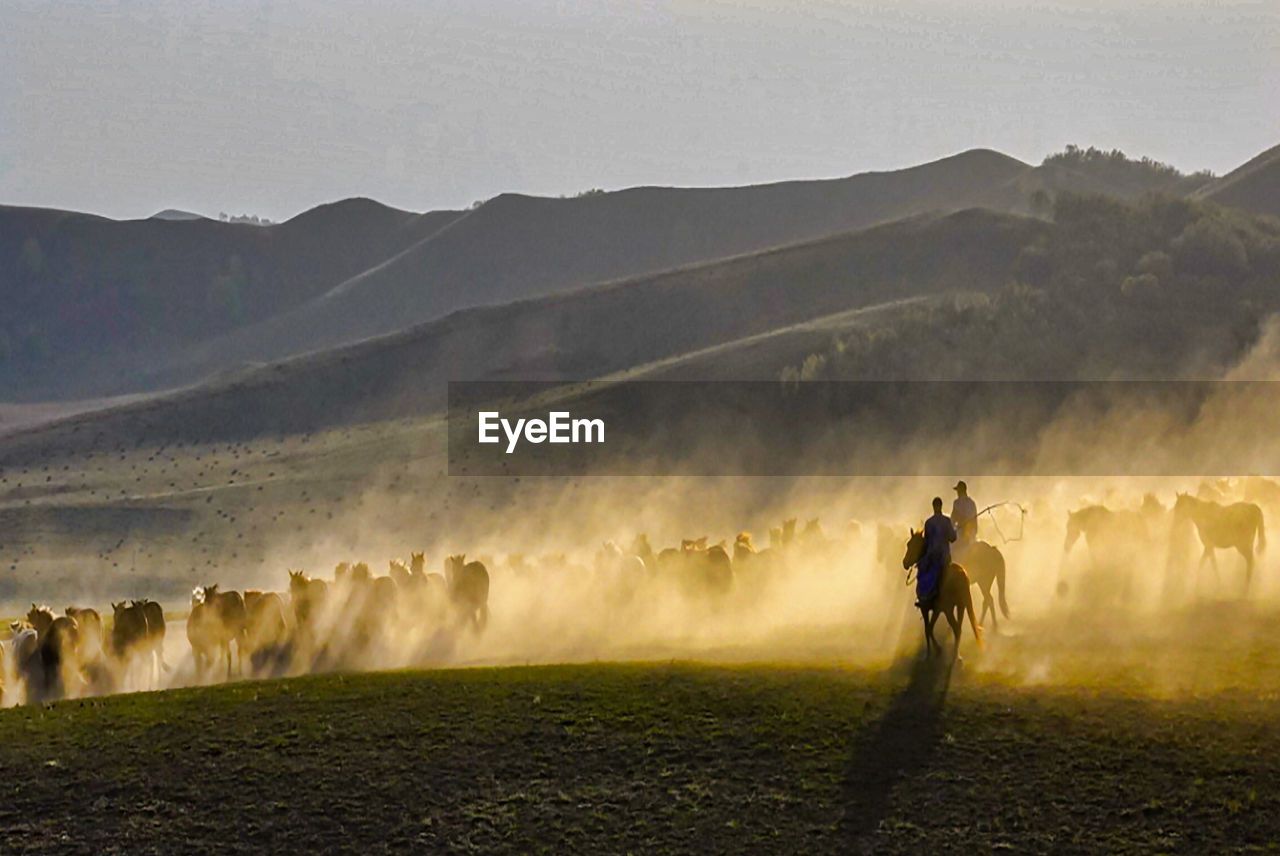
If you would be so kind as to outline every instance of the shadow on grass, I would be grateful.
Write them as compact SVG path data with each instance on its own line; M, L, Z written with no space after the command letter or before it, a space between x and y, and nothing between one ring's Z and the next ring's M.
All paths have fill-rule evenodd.
M874 837L887 811L893 788L897 782L918 772L925 767L942 734L942 714L953 665L950 658L927 658L917 655L897 661L892 671L907 673L907 684L895 696L884 716L865 732L855 746L844 785L845 812L840 827L840 837L854 853L874 852Z

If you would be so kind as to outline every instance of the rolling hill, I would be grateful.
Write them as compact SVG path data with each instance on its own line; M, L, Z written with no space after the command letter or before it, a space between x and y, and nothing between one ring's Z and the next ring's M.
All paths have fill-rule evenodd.
M832 179L725 188L641 188L546 199L506 193L468 211L412 214L358 198L321 206L280 224L260 226L200 219L123 221L42 209L0 208L0 295L10 310L0 321L0 400L31 402L142 393L235 376L260 365L397 331L470 307L501 304L757 252L926 213L944 213L972 207L1044 217L1058 193L1089 193L1130 200L1149 192L1202 197L1266 211L1274 149L1219 181L1111 152L1071 147L1036 166L981 148L908 169Z
M562 199L503 194L395 257L340 284L318 298L255 325L249 325L192 348L164 368L144 374L146 388L163 388L198 379L231 365L267 361L385 333L468 306L494 304L636 276L850 230L929 211L952 211L974 205L1027 166L992 151L976 150L918 167L887 173L868 173L845 179L717 189L641 188Z
M353 199L315 208L281 224L269 226L161 218L125 221L55 210L0 206L0 297L7 309L0 319L0 399L94 397L107 386L130 387L128 378L138 365L161 361L211 335L276 314L309 299L415 241L457 216L453 211L418 215L392 209L370 200Z
M16 208L0 209L0 258L13 260L0 292L14 309L6 325L8 369L0 368L0 397L10 399L65 398L156 389L199 380L244 365L320 349L399 329L469 306L499 303L773 247L930 211L956 210L977 204L1028 166L996 152L976 150L917 167L842 179L718 189L641 188L562 199L502 195L467 213L443 212L413 215L358 198L321 207L267 228L210 221L114 221L66 212Z
M1049 227L1041 220L970 209L945 216L924 216L757 253L540 298L464 310L413 328L344 347L282 361L167 395L93 414L79 415L48 429L15 434L4 442L4 457L19 455L30 443L93 444L97 437L127 437L133 441L183 436L229 437L311 430L322 426L435 412L442 409L447 381L465 379L585 379L620 371L843 312L916 296L998 289L1007 282L1023 248Z

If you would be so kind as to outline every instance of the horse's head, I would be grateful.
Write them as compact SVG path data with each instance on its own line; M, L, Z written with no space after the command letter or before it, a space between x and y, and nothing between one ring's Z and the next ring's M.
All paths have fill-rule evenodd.
M128 608L126 601L122 601L118 602L112 602L111 605L112 606L114 615L118 617Z
M42 635L47 632L53 622L54 618L52 611L49 607L41 605L37 605L33 603L27 615L27 620L37 632Z
M206 591L204 587L197 586L192 590L190 598L190 603L193 608L200 605L204 604L206 600Z
M903 566L904 570L916 565L920 560L924 552L925 542L923 530L918 531L911 527L910 535L903 558Z
M204 586L204 596L206 601L211 601L215 599L218 593L219 587L217 583Z
M1189 494L1184 492L1177 492L1176 499L1173 508L1176 515L1180 516L1189 513L1194 507L1196 503L1196 499Z
M412 552L411 557L410 568L414 574L423 574L425 567L425 556L423 552Z

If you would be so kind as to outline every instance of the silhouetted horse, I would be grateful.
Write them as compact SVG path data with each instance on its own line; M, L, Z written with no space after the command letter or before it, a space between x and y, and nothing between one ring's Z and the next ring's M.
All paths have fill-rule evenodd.
M78 626L75 619L65 616L55 616L49 608L33 604L27 618L37 635L37 649L21 666L29 701L39 702L61 698L68 693L68 684L79 677L79 665L77 656L78 638Z
M147 600L112 603L114 613L111 640L112 653L127 677L135 673L140 665L143 669L141 685L148 688L157 687L161 669L168 669L163 660L163 646L165 631L163 612L157 603Z
M1202 500L1185 493L1178 493L1174 508L1175 520L1191 520L1194 524L1203 547L1200 567L1208 560L1217 571L1215 551L1220 548L1235 548L1246 562L1244 590L1248 591L1254 565L1254 542L1256 537L1257 551L1263 551L1266 545L1264 519L1260 507L1253 503L1239 502L1228 505Z
M992 598L993 584L997 590L999 607L1005 618L1009 619L1009 610L1005 596L1006 563L1002 553L994 545L978 540L964 547L953 545L952 549L954 558L966 569L972 583L978 585L983 596L983 605L979 618L984 623L989 610L994 630L998 628L998 623L995 603Z
M99 661L105 652L104 642L105 640L103 622L97 609L68 606L64 611L65 615L75 620L78 626L77 643L78 649L77 656L82 665L88 665Z
M231 678L233 672L232 643L236 644L238 666L242 671L245 653L245 635L247 627L247 612L243 596L235 591L221 592L216 584L194 589L192 596L192 605L187 622L187 636L192 648L197 678L202 678L207 670L217 665L220 659L225 658L227 679Z
M1137 543L1145 540L1148 535L1145 516L1139 511L1122 510L1116 511L1101 505L1090 505L1069 513L1063 553L1069 552L1082 534L1091 555L1096 560L1099 555L1105 556L1119 548L1132 548Z
M937 594L929 605L921 608L926 645L926 655L941 654L942 648L933 635L934 626L939 615L945 615L954 634L955 654L957 658L964 613L968 615L975 638L980 648L984 647L981 628L975 617L970 590L970 581L965 569L953 561L943 570ZM917 565L925 551L925 534L912 528L901 565L905 570Z
M490 583L489 575L483 563L478 561L466 562L464 553L446 557L444 564L445 576L449 598L464 623L469 622L477 632L483 631L488 619L488 599Z

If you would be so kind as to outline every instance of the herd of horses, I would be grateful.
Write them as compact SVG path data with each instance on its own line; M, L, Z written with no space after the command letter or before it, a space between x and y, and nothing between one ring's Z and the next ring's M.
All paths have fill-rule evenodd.
M376 577L364 562L338 564L330 580L290 570L285 591L229 591L211 583L193 590L185 626L195 680L365 667L386 662L376 654L393 647L401 653L400 665L430 662L464 633L482 634L489 621L490 573L484 561L468 561L464 554L446 556L442 573L427 572L424 553L412 553L409 561L390 560L388 574ZM93 608L67 607L62 616L34 603L25 620L11 625L11 638L2 643L6 697L38 702L65 697L158 687L171 668L164 656L166 625L164 610L153 599L115 602L108 622ZM642 533L626 547L606 541L595 555L590 572L596 586L618 600L634 599L646 585L659 585L707 608L724 607L731 593L764 592L798 565L842 567L853 561L849 543L861 537L861 525L851 520L843 539L828 539L815 518L800 530L793 518L770 530L770 546L758 549L748 532L739 533L732 544L692 538L656 551ZM1202 547L1201 565L1216 564L1216 549L1236 549L1244 559L1246 590L1253 573L1256 551L1265 548L1263 513L1257 502L1229 502L1179 493L1170 509L1149 495L1140 509L1120 510L1092 504L1068 513L1064 557L1081 538L1095 557L1114 558L1137 546L1131 561L1139 563L1161 527L1195 529ZM937 619L946 617L958 652L966 615L978 645L983 645L983 622L1009 618L1005 558L998 547L980 540L958 547L941 579L939 595L922 613L926 655L939 656L943 649L933 635ZM881 523L876 530L876 556L881 567L909 570L919 561L925 546L922 532L910 527L904 542L903 529ZM511 554L503 570L514 575L531 573L536 563ZM886 591L901 599L903 576L885 574ZM977 585L983 601L977 613L970 587Z
M1064 561L1078 540L1084 539L1095 565L1122 569L1118 576L1128 582L1134 570L1149 570L1154 563L1155 546L1167 539L1166 575L1179 576L1184 570L1173 566L1178 539L1194 531L1201 548L1198 571L1209 565L1218 573L1216 554L1218 549L1234 549L1244 561L1243 594L1248 594L1256 563L1256 554L1267 547L1263 509L1256 501L1226 501L1222 491L1206 483L1198 495L1178 492L1171 508L1167 508L1151 493L1146 494L1139 509L1113 509L1101 504L1090 504L1068 513L1063 552ZM979 540L953 556L955 560L944 570L937 598L921 608L926 655L940 656L942 649L932 633L939 617L945 617L954 635L953 652L958 654L963 618L967 615L978 646L983 646L982 623L990 613L994 628L997 618L991 595L993 584L998 590L1000 610L1007 619L1009 614L1004 595L1005 562L997 548ZM905 569L913 567L925 552L924 532L912 529L901 565ZM983 596L982 617L975 619L970 587L978 584ZM1266 492L1272 503L1280 503L1280 485L1256 478L1250 484L1277 488Z
M414 552L409 563L392 559L388 576L374 576L364 562L338 564L332 580L313 578L299 571L289 571L287 591L225 591L213 584L194 588L185 624L195 680L242 675L263 677L306 671L368 666L367 655L401 634L407 624L430 629L434 641L468 628L481 633L488 620L489 574L483 563L457 555L445 557L443 574L426 572L423 554ZM162 686L162 676L173 669L165 660L166 622L163 607L153 599L115 602L109 622L94 608L67 607L61 616L47 606L33 604L24 619L10 625L11 637L3 643L3 685L11 698L35 702Z

